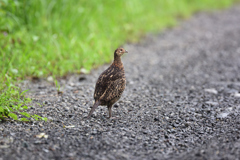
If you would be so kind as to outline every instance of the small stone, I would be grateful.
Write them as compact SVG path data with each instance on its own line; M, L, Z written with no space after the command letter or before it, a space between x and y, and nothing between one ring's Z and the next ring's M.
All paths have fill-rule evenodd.
M235 93L234 96L238 98L240 97L240 93Z
M49 116L50 117L47 117L49 121L53 121L53 118ZM32 129L31 127L30 129Z
M66 106L67 107L64 107L65 112L66 111L69 111L70 109L70 108Z
M54 80L52 76L48 76L50 77L47 77L47 81L49 82L53 82Z
M49 150L44 148L43 147L43 151L47 153L49 152Z
M67 115L70 117L68 118L71 118L75 116L72 114Z
M34 141L34 144L41 144L43 142L39 140L36 141Z
M28 148L28 143L27 142L23 142L23 146L26 148Z
M38 89L46 89L46 86L41 86L43 85L39 86L38 85Z
M94 129L92 132L92 135L96 135L97 134L97 130Z
M231 113L224 112L219 114L218 113L217 118L225 118Z
M210 89L204 89L204 91L209 93L218 94L218 91L217 90L213 88L208 88Z
M78 80L81 82L82 81L86 80L86 77L84 76L80 76Z
M89 73L89 70L84 69L86 68L81 68L80 73L87 74Z
M74 105L76 106L73 107L75 111L78 110L78 106Z
M49 102L48 101L44 101L43 104L49 104Z
M0 145L0 149L9 148L11 146L7 145Z
M210 105L215 106L219 104L218 102L208 101L205 102L205 103Z

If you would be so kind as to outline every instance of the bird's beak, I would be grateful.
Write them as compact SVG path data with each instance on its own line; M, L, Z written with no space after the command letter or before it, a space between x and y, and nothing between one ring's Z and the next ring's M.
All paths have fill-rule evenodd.
M125 53L128 53L127 49L126 51L125 49Z

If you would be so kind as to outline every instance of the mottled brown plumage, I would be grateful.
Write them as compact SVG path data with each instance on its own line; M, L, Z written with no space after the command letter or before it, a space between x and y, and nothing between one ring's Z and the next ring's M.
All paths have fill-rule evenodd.
M108 108L109 114L109 118L111 118L111 109L113 104L119 100L125 88L126 82L125 74L123 64L121 61L121 57L124 53L128 53L126 49L120 48L119 48L115 50L114 55L114 60L110 67L103 72L99 77L96 83L94 95L95 102L87 118L89 118L96 108L100 105L106 105Z

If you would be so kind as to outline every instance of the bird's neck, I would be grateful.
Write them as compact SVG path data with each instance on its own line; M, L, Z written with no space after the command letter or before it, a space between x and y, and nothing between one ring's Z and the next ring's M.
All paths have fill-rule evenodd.
M123 68L123 64L121 60L121 57L120 56L114 55L114 59L113 64L114 65L120 68Z

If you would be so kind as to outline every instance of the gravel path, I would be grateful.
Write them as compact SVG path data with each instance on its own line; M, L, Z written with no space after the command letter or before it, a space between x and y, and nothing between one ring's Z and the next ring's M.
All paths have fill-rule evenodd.
M84 119L87 115L93 103L93 95L95 83L99 75L108 65L103 66L87 75L72 75L60 81L63 91L63 96L57 95L56 89L52 83L44 80L34 82L24 81L23 87L31 89L28 93L30 97L34 98L33 103L34 108L30 109L30 113L35 113L49 118L49 122L34 122L26 123L9 121L1 123L0 130L0 159L136 159L240 159L240 66L240 5L227 10L210 13L201 13L182 23L177 27L165 31L157 36L149 36L139 44L124 45L129 53L123 57L127 80L127 87L121 99L113 108L113 115L120 118L112 121L107 119L107 108L100 105L89 120ZM45 138L38 138L39 133L45 133ZM42 105L40 108L38 103Z

